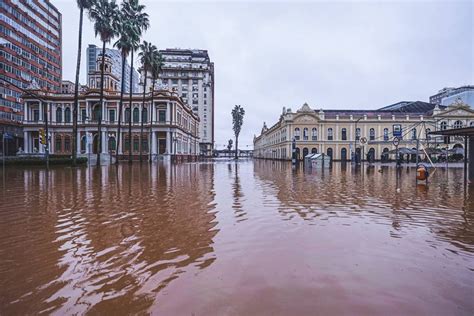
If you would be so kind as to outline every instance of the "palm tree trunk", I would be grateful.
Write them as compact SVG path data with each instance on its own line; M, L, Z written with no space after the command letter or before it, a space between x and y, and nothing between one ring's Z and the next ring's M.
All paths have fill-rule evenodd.
M151 93L152 93L151 97L150 114L150 124L149 143L149 154L150 158L149 161L151 164L152 160L152 145L153 147L152 138L152 128L153 123L152 121L153 115L152 115L154 107L154 89L156 81L156 78L153 78Z
M116 146L116 164L118 164L119 160L119 152L121 136L121 126L122 118L123 104L123 100L125 85L125 79L124 81L125 75L124 77L125 71L126 57L123 53L122 56L122 60L121 79L122 77L121 84L121 90L119 106L118 121L118 128L116 138L117 139Z
M129 164L133 163L132 162L132 150L133 146L132 137L132 109L132 103L133 83L133 65L134 51L132 48L131 53L131 60L130 77L129 98L129 109L130 113L129 118Z
M80 9L79 32L78 46L77 61L76 69L75 86L74 96L73 115L73 131L72 140L73 144L72 149L72 158L73 166L76 166L77 160L76 161L77 155L77 148L78 126L78 103L79 85L80 85L79 81L81 58L82 37L83 19L83 8L81 5Z
M235 154L235 159L238 159L238 135L236 135L236 139Z
M145 75L144 82L143 97L142 101L141 116L140 136L140 142L139 146L140 152L140 162L142 162L142 147L143 129L143 124L144 126L143 117L143 111L145 103L146 93L147 75L147 69L145 65L144 70L144 77Z
M102 144L102 134L101 136L102 120L103 103L104 93L104 73L105 55L106 43L107 42L103 41L102 53L101 72L101 79L100 100L99 107L98 124L98 128L97 157L97 161L96 166L100 166L101 162L100 161L100 156Z

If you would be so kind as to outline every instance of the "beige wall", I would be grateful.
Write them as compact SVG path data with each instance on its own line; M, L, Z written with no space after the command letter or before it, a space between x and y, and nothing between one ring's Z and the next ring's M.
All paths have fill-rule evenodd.
M350 161L351 153L351 147L354 147L356 118L322 119L316 112L306 113L291 113L286 115L276 124L269 129L263 131L261 135L254 140L254 157L281 159L291 159L291 141L295 136L295 129L299 127L300 137L296 142L300 152L302 158L305 147L310 153L314 147L319 152L327 153L328 149L332 149L334 160L341 160L341 149L346 148L346 159ZM401 124L403 133L403 139L400 144L401 147L416 148L416 140L412 140L412 129L416 128L417 138L426 139L426 129L433 131L440 128L440 122L445 121L450 128L457 121L462 121L464 127L474 123L474 113L458 113L454 115L446 116L440 115L429 117L400 115L396 117L384 118L375 117L370 119L364 118L357 123L357 128L361 128L361 137L366 137L368 141L364 146L357 142L357 147L363 148L366 154L372 147L375 151L375 159L380 159L384 148L394 149L392 132L394 124ZM317 140L312 139L312 128L317 128ZM370 128L375 130L375 141L370 140ZM328 139L328 128L333 129L333 140ZM342 128L346 128L347 138L342 140ZM388 140L384 140L384 128L388 128ZM308 128L308 140L304 139L303 131ZM460 139L453 139L452 147L456 142L463 143Z

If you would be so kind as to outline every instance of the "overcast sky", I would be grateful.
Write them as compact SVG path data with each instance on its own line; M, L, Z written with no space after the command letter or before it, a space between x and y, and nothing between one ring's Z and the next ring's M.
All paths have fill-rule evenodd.
M171 48L188 48L207 49L215 66L215 84L216 144L220 150L233 135L230 111L236 103L244 106L246 114L240 140L241 148L252 144L254 134L259 134L264 121L270 126L277 121L284 105L296 111L305 101L313 108L374 109L404 100L428 101L428 97L444 87L474 84L474 6L472 1L457 1L343 2L269 2L237 2L221 1L215 2L142 0L150 17L151 27L144 35L144 39L153 43L160 49ZM77 45L78 11L75 0L51 0L63 14L63 79L74 80ZM84 28L82 69L85 69L85 50L89 43L101 44L94 36L92 23L85 18ZM81 80L85 82L86 74L83 70Z

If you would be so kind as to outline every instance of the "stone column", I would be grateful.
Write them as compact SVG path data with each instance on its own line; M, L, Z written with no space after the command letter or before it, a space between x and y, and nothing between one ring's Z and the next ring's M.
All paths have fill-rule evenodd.
M25 153L30 153L33 151L30 151L29 146L30 144L29 133L25 131L23 132L24 134L24 148L23 148Z
M81 141L81 137L82 137L80 132L79 130L77 134L76 147L76 153L79 154L81 153L81 147L80 149Z
M156 132L152 131L151 134L151 151L152 155L156 155L157 153L157 145Z
M172 107L171 103L167 103L166 119L167 123L167 124L171 124L172 122Z
M470 136L472 137L469 137L469 141L467 147L468 147L466 151L468 155L468 160L469 164L468 171L469 169L468 177L469 181L471 184L471 186L474 182L474 137Z
M108 137L106 132L104 131L100 132L102 133L101 152L102 153L108 153L107 149L108 141Z
M122 155L123 153L124 143L123 145L124 141L124 138L122 137L123 133L123 129L121 132L121 135L117 134L116 139L117 142L120 137L120 144L118 148L117 148L119 155Z
M89 105L88 102L85 102L86 116L86 117L90 119L91 116L90 115Z
M171 143L171 132L169 131L167 132L166 133L166 153L171 154L173 153Z

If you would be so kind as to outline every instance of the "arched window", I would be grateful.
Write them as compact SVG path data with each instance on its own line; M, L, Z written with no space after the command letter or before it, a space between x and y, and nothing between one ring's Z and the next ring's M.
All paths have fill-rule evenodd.
M80 147L81 153L85 153L86 151L86 136L82 136L81 139Z
M356 140L359 140L361 135L361 130L360 128L356 128L355 135L356 133Z
M142 122L147 123L148 115L148 113L147 108L143 108L142 111Z
M139 121L139 111L138 107L135 107L133 110L133 123L138 123Z
M111 136L113 137L109 137L108 143L108 147L110 151L115 151L116 149L116 142L115 137Z
M327 133L327 139L329 140L333 140L333 130L332 128L328 128Z
M346 161L347 159L347 150L346 148L342 148L341 151L341 155L340 160L342 161Z
M60 152L62 149L62 140L61 135L56 135L55 138L55 152Z
M428 134L432 131L431 130L430 128L426 128L425 132L426 134L426 138L427 140L431 140L431 135Z
M307 140L309 139L308 132L308 128L304 128L303 131L303 140Z
M134 136L133 141L133 151L138 152L139 150L139 138L138 136Z
M416 128L413 128L411 132L412 132L411 138L412 140L416 140L417 138L417 132Z
M317 128L312 128L312 140L315 141L317 140Z
M388 141L389 139L389 130L388 128L384 128L383 133L384 137L384 141Z
M64 119L65 123L70 123L71 121L71 111L69 107L66 107L64 113Z
M456 128L462 128L463 126L463 125L462 121L458 120L454 123L453 127Z
M333 152L332 148L328 148L327 151L327 155L332 158L331 159L333 158Z
M470 123L470 127L474 127L474 121L471 121Z
M444 121L440 123L440 129L442 130L446 130L447 128L447 123L448 122Z
M130 122L130 108L127 108L125 111L125 122L128 122L126 123Z
M309 149L305 147L304 149L303 147L303 158L305 158L309 153Z
M341 139L343 140L347 140L347 130L346 128L342 128L341 133Z
M317 148L312 148L311 151L311 153L315 154L316 152L317 154Z
M375 140L375 129L373 128L372 127L369 131L369 139L371 140Z
M71 137L68 135L66 135L64 141L64 151L66 152L70 152L71 150Z
M295 140L299 140L300 138L300 130L299 128L295 128L294 133Z
M62 108L60 107L59 106L56 110L56 122L61 123L62 121Z

